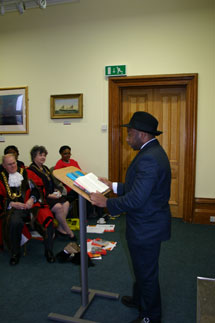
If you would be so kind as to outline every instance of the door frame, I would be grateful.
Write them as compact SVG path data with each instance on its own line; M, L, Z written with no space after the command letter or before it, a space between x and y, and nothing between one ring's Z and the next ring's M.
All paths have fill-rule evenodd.
M192 222L194 209L195 186L196 166L196 141L197 119L197 107L198 73L193 73L191 74L180 74L160 75L121 77L115 77L109 78L109 165L108 169L109 173L109 177L111 181L120 181L120 152L118 148L121 141L121 136L120 125L121 115L120 115L122 103L122 90L126 88L150 87L162 87L177 86L184 87L186 92L186 101L185 142L185 166L184 187L183 210L183 220L186 222Z

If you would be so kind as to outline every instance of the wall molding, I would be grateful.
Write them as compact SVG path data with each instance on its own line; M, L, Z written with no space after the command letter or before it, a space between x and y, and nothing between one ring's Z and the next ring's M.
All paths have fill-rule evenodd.
M208 224L215 225L215 222L213 222L211 221L211 217L214 217L215 220L215 198L195 198L194 203L193 221L191 222L198 224Z

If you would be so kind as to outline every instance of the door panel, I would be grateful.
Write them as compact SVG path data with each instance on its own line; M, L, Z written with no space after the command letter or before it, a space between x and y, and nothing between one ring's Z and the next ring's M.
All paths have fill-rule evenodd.
M149 75L118 77L109 78L109 179L112 181L121 181L123 177L122 164L122 157L128 163L130 157L122 154L123 140L123 130L120 126L123 122L123 117L128 121L134 110L134 104L127 104L128 113L123 116L122 110L123 92L125 89L142 90L146 89L142 96L138 93L138 99L132 98L132 102L137 102L136 108L149 110L157 116L160 121L163 128L164 134L159 138L162 142L171 158L173 180L171 200L172 207L180 201L181 191L183 191L183 200L181 204L184 207L182 212L180 208L180 203L177 208L179 215L183 214L183 221L192 223L194 214L195 186L196 154L197 105L198 83L198 73L185 73L183 74ZM154 106L150 106L150 100L147 100L150 89L160 89L160 94L157 90L158 95L157 102L162 93L162 101L161 105L162 109L154 109ZM186 99L185 106L178 104L178 93L171 95L171 101L165 89L175 90L182 87L185 91L183 95ZM185 131L179 130L180 134L178 139L182 143L177 150L173 141L171 141L171 133L178 132L178 129L183 129L184 127ZM171 117L169 105L180 114L180 118L183 118L182 110L185 109L185 119L184 123L178 123L178 119L175 119L175 113ZM184 169L179 167L183 158L181 151L184 153ZM173 158L178 153L180 153L180 158ZM180 176L184 176L184 184L181 180ZM175 185L179 178L180 185ZM168 134L168 129L172 129ZM174 209L172 213L176 214ZM172 124L171 128L168 124ZM129 150L127 145L126 150Z
M142 87L144 88L126 88L122 90L122 99L121 124L128 123L134 112L142 110L150 113L158 119L159 123L158 129L163 131L163 134L157 137L163 147L167 153L170 161L172 173L171 193L170 204L172 215L175 217L183 217L184 182L185 149L185 111L186 103L185 96L186 92L184 87L168 87L162 88L158 87L150 88ZM137 153L130 148L126 142L127 132L127 128L122 128L122 141L120 147L120 166L121 172L120 176L122 181L124 181L126 171L130 163Z

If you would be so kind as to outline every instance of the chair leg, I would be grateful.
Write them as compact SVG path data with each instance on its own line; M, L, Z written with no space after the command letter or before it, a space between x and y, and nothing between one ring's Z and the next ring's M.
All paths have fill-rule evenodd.
M26 256L27 254L27 244L26 242L23 246L23 256Z
M71 217L75 218L79 218L78 209L78 199L75 199L72 203L72 214L73 216Z

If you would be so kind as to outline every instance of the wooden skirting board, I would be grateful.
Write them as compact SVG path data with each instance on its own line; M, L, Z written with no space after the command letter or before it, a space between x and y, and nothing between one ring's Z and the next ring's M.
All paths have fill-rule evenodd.
M208 224L215 225L215 199L211 198L196 198L194 203L193 222L192 220L193 223L202 224Z

